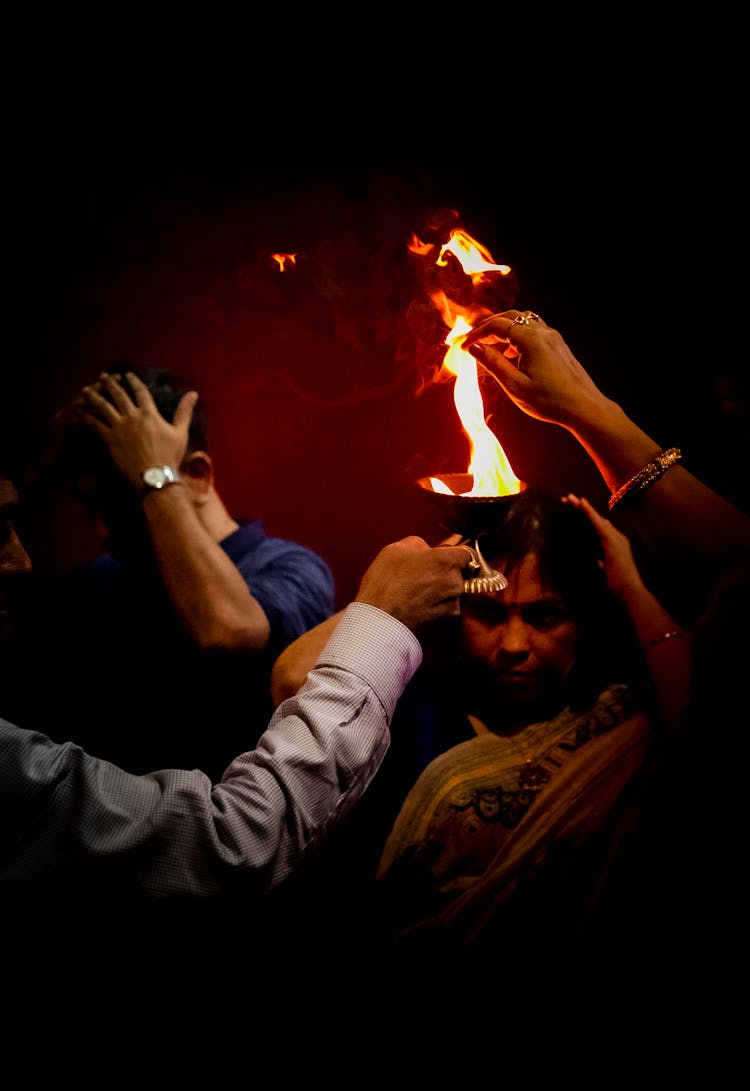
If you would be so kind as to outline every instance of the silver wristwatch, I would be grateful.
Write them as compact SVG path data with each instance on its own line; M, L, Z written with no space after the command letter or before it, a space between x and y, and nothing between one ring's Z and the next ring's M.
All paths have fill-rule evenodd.
M169 466L151 466L144 470L142 474L143 487L142 492L143 496L149 491L162 489L169 485L174 484L181 483L182 480L177 470Z

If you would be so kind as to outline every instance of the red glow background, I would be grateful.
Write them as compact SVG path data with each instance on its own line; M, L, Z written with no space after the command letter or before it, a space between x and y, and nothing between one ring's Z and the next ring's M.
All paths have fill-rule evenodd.
M364 126L359 138L326 149L317 141L292 140L280 129L248 133L213 118L209 124L133 125L120 118L103 129L91 124L29 126L19 122L11 173L11 324L15 349L5 366L4 427L21 452L34 450L54 408L102 370L128 363L172 366L200 390L208 409L219 489L236 517L263 515L268 532L300 541L319 551L334 568L341 605L350 599L366 566L382 544L413 532L435 541L442 536L414 483L424 474L464 471L469 457L448 384L422 389L412 315L420 290L407 257L407 241L436 209L455 208L465 229L518 275L519 306L534 309L560 330L599 385L663 445L680 444L690 465L720 489L726 486L715 377L728 366L720 344L705 352L706 323L735 289L723 262L735 193L689 159L688 142L665 151L643 143L640 156L624 156L623 118L594 147L565 140L509 167L490 153L454 155L447 140L395 140L393 132ZM603 504L603 486L584 453L562 430L531 421L496 393L484 406L518 477L557 492L576 490ZM300 255L283 273L269 255L275 251Z

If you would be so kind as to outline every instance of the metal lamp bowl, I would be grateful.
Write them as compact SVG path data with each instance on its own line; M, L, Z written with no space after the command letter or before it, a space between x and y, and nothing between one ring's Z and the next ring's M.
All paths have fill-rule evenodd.
M496 528L502 521L502 507L513 500L517 493L500 496L466 496L461 494L470 491L473 486L473 475L466 473L432 474L418 479L417 484L441 525L451 532L457 533L466 538L473 538ZM451 489L451 493L436 492L429 477L437 479Z

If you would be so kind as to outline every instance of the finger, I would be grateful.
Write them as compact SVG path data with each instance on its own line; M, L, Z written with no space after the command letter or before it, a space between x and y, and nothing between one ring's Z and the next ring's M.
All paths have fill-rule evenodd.
M186 430L188 429L196 406L199 399L199 394L195 391L189 391L183 395L179 402L173 418L173 423L176 428Z
M132 407L134 403L128 392L122 387L120 376L115 376L108 373L102 373L99 380L99 384L109 400L117 407L120 412L124 412L128 409Z
M144 408L154 404L151 392L141 378L132 371L128 371L125 375L127 381L133 394L133 398L135 402L139 407Z
M430 547L423 537L416 535L409 535L396 542L392 543L388 546L384 547L386 549L402 549L414 552L429 550Z
M464 336L462 347L468 350L475 344L481 342L488 343L488 337L492 336L509 343L509 347L516 355L521 351L516 344L516 334L522 331L522 339L529 330L540 328L548 328L543 319L535 312L528 310L523 311L513 310L496 314L480 322Z
M461 566L462 569L468 569L473 572L480 570L481 566L474 550L469 547L466 547L468 552L468 557Z
M434 547L436 550L442 550L446 558L452 566L456 566L462 570L468 568L479 568L479 563L473 550L465 543L458 543L454 545L444 544Z
M518 383L520 376L524 373L519 370L518 363L519 352L511 344L492 346L480 342L470 346L467 351L481 364L485 371L503 385L507 382ZM525 375L523 381L529 381Z
M140 408L146 410L153 410L161 414L158 408L151 392L146 384L139 376L132 372L128 371L125 376L130 387L133 393L133 399L129 399L131 404L135 404Z
M608 519L601 515L585 497L580 497L580 506L597 532L601 535L607 532L612 525Z
M597 521L601 525L610 522L598 512L586 497L581 497L577 499L581 508L592 518Z
M100 418L104 418L108 420L113 420L117 418L118 412L116 407L109 398L104 396L97 387L93 385L82 387L81 394L81 409L85 412L95 412Z
M463 347L466 348L493 334L504 340L508 339L505 332L509 327L517 311L496 313L476 325L463 337Z

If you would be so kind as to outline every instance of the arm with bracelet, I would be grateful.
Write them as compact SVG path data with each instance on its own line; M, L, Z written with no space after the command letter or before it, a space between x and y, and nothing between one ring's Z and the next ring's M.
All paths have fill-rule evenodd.
M561 334L535 315L527 321L520 321L516 311L508 311L479 322L464 339L464 346L499 383L510 398L528 416L563 427L575 437L593 461L612 495L611 508L659 559L674 557L706 568L709 574L750 552L750 516L694 476L685 466L678 448L663 448L630 418L621 406L603 394L571 351ZM505 356L510 344L514 355Z

